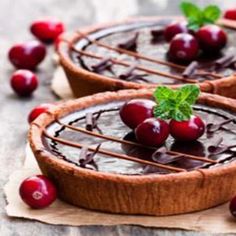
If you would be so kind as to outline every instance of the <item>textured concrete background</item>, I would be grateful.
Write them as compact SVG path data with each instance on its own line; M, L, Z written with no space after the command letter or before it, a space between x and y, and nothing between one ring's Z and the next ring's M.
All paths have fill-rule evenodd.
M0 234L4 236L13 235L15 236L20 235L26 236L42 235L46 236L55 235L136 235L205 235L202 233L197 233L178 230L166 230L150 229L134 226L123 226L103 227L99 226L73 227L55 226L19 219L11 219L7 217L4 210L5 202L2 187L5 184L10 173L21 166L24 159L24 150L28 126L27 121L27 117L28 113L34 106L43 102L49 102L57 99L50 91L50 82L54 68L50 55L40 66L37 72L40 82L40 86L32 98L24 99L20 99L14 95L9 86L9 78L14 69L9 63L7 59L7 52L10 46L14 43L24 41L32 38L28 30L29 24L38 17L45 16L55 16L61 19L65 24L68 30L71 31L79 27L93 23L121 19L128 16L137 15L175 15L179 14L178 6L180 2L179 0L0 0ZM235 5L235 0L200 0L195 2L204 5L211 3L216 3L225 8ZM53 50L49 48L49 53Z

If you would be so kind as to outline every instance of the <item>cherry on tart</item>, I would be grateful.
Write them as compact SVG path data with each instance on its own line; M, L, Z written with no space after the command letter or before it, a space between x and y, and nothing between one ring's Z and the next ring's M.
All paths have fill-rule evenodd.
M236 8L231 8L233 9L229 9L225 11L224 16L225 19L236 20Z
M28 70L19 70L15 72L14 72L11 77L10 82L12 89L20 96L27 96L31 95L33 91L37 88L38 84L38 80L35 74Z
M164 36L166 40L166 41L170 41L174 36L180 33L188 33L189 31L187 27L187 22L174 22L166 26L166 27L164 31Z
M43 103L45 104L41 104L32 109L33 110L29 113L28 118L28 122L30 123L35 120L38 116L45 112L49 109L55 106L54 104L48 103Z
M176 140L189 142L194 141L201 137L203 134L205 130L205 125L201 118L198 116L196 116L192 115L189 120L179 121L172 119L169 124L170 132L171 136L176 139Z
M10 61L16 68L23 69L35 70L38 65L42 62L46 55L46 47L41 43L35 40L34 41L30 41L23 43L21 43L17 44L10 48L8 55Z
M158 146L156 147L163 145L169 135L169 127L167 123L163 120L155 118L149 118L145 120L140 124L139 124L135 130L136 139L142 144L150 146Z
M55 201L57 196L57 192L55 187L53 183L45 176L41 175L37 175L28 178L23 181L20 186L19 191L21 197L24 202L32 208L39 209L44 208L50 205Z
M230 202L229 209L231 213L235 218L236 216L236 195Z
M198 56L199 50L199 46L197 41L194 37L194 36L188 33L181 33L179 34L178 34L172 39L170 43L169 54L170 58L176 61L183 62L189 62L193 60Z
M46 18L44 19L40 19L35 21L31 24L30 29L31 33L41 41L45 43L50 43L54 42L61 33L64 32L64 26L62 22L54 18Z
M127 102L121 107L120 112L120 117L121 119L124 123L125 124L132 129L134 129L142 122L146 119L149 118L153 117L153 107L155 106L155 102L150 100L144 99L134 99Z
M201 27L196 34L197 39L201 48L203 51L204 52L208 52L217 53L223 48L224 48L227 42L227 36L224 30L218 26L216 25L208 25Z

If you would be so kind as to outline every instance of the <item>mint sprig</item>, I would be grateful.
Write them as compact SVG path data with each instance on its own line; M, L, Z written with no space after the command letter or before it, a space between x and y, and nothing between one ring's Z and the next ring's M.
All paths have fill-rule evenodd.
M197 30L202 26L206 24L212 24L216 22L219 18L221 14L221 11L218 6L214 5L209 5L206 7L202 9L200 8L195 4L190 2L185 1L180 4L180 7L183 13L187 19L188 21L188 28L192 30Z
M171 89L165 86L161 86L156 89L154 93L154 96L156 100L157 104L157 105L154 109L154 116L163 119L173 119L178 121L187 120L189 119L193 112L192 107L192 106L196 101L199 95L200 91L198 86L194 85L186 85L176 90Z

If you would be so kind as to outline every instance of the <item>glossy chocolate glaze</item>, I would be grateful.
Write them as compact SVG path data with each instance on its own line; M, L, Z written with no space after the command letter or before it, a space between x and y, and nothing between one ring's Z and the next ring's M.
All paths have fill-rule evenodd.
M126 39L132 38L135 32L139 32L137 43L136 52L146 56L163 60L168 62L167 53L169 45L164 39L162 34L157 40L153 40L151 32L153 30L163 29L165 25L166 25L173 21L172 19L166 19L164 20L149 22L138 22L115 26L97 31L88 35L90 39L94 40L95 39L112 47L116 47ZM138 63L146 68L158 70L162 72L167 72L173 75L182 75L183 70L172 67L151 62L141 59L136 59L132 56L113 51L103 47L90 43L85 39L81 39L74 45L78 49L82 49L87 52L106 57L108 56L128 62L133 63ZM235 37L236 31L231 29L226 29L228 36L228 44L219 55L207 55L201 54L198 60L200 68L207 72L210 72L214 71L223 76L228 76L236 71L232 68L222 68L216 69L213 65L216 60L227 54L236 52L235 43ZM92 71L92 67L101 61L100 59L93 58L86 56L78 56L78 53L71 51L71 59L79 66ZM160 75L153 75L149 74L143 78L146 80L137 80L134 82L143 83L152 83L175 84L183 83L185 81L179 81L174 79L164 77ZM112 67L112 71L108 70L105 70L99 73L110 77L120 79L119 75L126 73L127 67L115 64ZM202 81L214 78L198 76L191 77L197 81ZM138 71L137 69L136 74L144 74L143 71Z
M176 160L168 165L185 169L189 171L194 169L203 168L211 168L224 163L231 162L234 158L235 154L227 153L220 154L212 157L209 157L208 147L217 143L220 137L223 137L223 145L231 145L236 143L236 125L233 120L214 133L210 134L205 133L198 141L187 143L181 143L174 141L170 136L167 140L165 145L167 149L196 156L206 157L219 161L219 164L211 164L201 161L192 160L185 157L176 158ZM134 135L131 130L122 123L119 116L119 107L124 103L112 103L98 106L79 111L60 119L62 123L84 128L86 127L86 114L91 112L95 114L100 111L104 110L97 121L97 125L104 135L112 136L121 139L136 141ZM145 147L139 147L107 140L96 137L71 130L62 126L55 122L48 127L47 132L56 137L71 141L76 142L85 146L90 146L96 148L98 144L102 143L101 148L117 153L128 155L153 162L152 155L155 150ZM107 156L97 153L93 158L99 171L131 175L137 175L157 173L162 174L170 173L170 171L164 169L142 164L136 162L119 159L111 156ZM80 156L80 149L61 144L50 139L44 138L45 145L50 151L58 156L78 165ZM217 124L229 119L233 119L233 115L220 109L211 108L203 106L195 106L195 114L200 115L207 125L209 123ZM94 169L95 166L87 165L86 168ZM92 131L99 132L96 128Z

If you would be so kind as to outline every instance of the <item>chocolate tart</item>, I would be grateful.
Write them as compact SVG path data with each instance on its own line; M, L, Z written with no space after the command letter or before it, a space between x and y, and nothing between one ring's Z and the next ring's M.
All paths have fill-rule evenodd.
M221 19L218 23L224 27L228 35L228 44L220 55L215 56L207 55L202 55L198 60L198 68L194 74L187 74L184 72L191 70L190 65L176 64L176 62L172 62L167 58L168 44L164 39L163 32L165 26L175 20L180 20L180 18L172 17L161 18L157 17L141 17L119 22L92 26L83 28L77 31L70 37L64 37L59 44L58 51L61 65L62 65L66 74L73 92L76 97L80 97L104 91L111 91L123 89L134 89L155 87L159 84L163 84L175 87L187 83L197 83L204 92L214 93L230 97L236 98L235 56L236 46L234 38L235 35L236 23L230 20Z
M144 146L136 142L133 133L121 121L119 115L119 108L125 101L135 98L143 98L152 99L152 90L142 89L140 90L123 90L116 92L106 92L66 102L42 115L31 124L29 135L29 142L42 172L54 181L58 189L59 196L62 200L77 206L95 210L114 213L156 215L170 215L197 211L209 208L228 201L236 192L236 152L235 144L236 122L235 118L236 104L234 100L217 95L202 93L194 109L196 114L200 115L207 124L207 131L198 141L190 143L176 143L170 136L166 142L165 147L155 148Z

